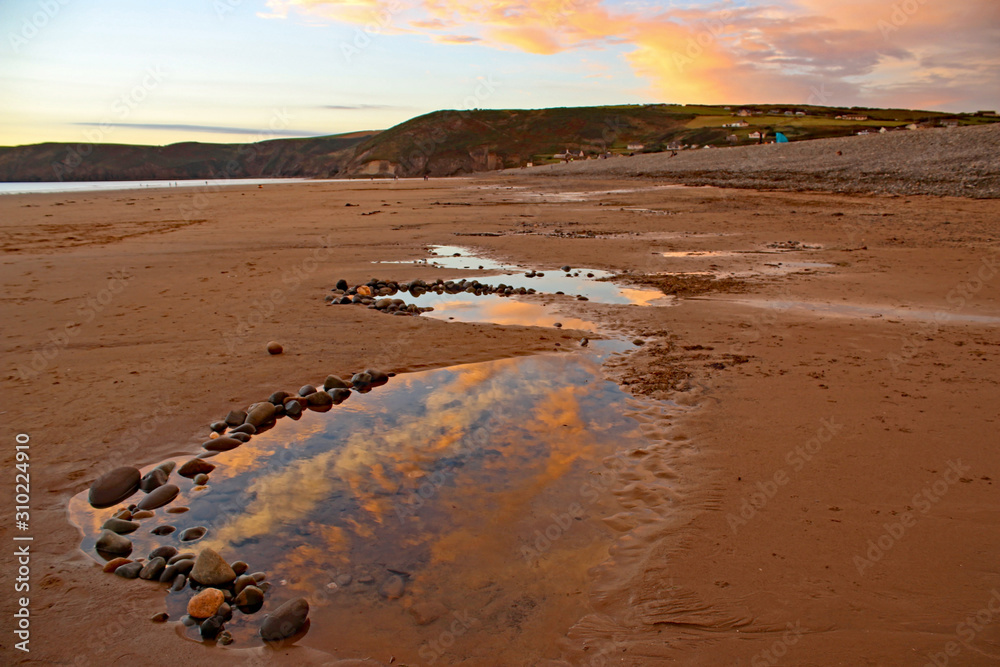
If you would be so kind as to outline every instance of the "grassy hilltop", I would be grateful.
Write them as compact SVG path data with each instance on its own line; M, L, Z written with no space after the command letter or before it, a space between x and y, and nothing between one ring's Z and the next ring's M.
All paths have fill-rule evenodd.
M161 147L105 144L45 144L0 148L0 181L91 180L286 177L445 176L598 157L603 154L635 154L696 147L742 145L761 141L752 133L765 132L768 139L780 131L791 141L854 135L860 132L903 131L906 126L928 128L951 124L970 125L998 122L997 116L899 109L838 108L803 105L747 105L719 106L650 104L519 110L441 110L414 118L386 130L297 139L280 139L251 144L206 144L190 142ZM735 123L746 123L745 127L724 127Z

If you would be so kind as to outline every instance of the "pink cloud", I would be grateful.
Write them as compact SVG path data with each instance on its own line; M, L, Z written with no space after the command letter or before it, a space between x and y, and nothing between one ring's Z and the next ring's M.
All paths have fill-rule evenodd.
M294 12L362 25L380 17L391 16L400 30L425 34L436 42L459 45L471 43L547 56L571 50L626 48L625 58L636 74L648 80L650 96L667 101L697 103L775 101L841 104L886 103L887 94L955 106L974 106L996 101L1000 83L1000 53L996 41L996 26L1000 25L1000 3L990 0L933 3L923 0L901 3L896 0L789 0L738 7L726 3L658 9L625 9L597 0L425 0L404 6L400 0L268 0L273 16L286 16ZM816 90L831 91L831 99L816 100ZM461 25L462 35L448 34Z

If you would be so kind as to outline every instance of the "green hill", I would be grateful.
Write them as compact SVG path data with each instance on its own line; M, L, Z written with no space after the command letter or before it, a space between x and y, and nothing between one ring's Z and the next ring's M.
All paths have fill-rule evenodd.
M121 180L276 177L447 176L537 164L593 158L608 154L645 153L696 147L736 145L766 141L780 131L791 141L851 135L861 132L900 131L906 126L935 127L946 124L973 125L1000 121L990 113L960 114L914 110L823 107L806 105L763 105L719 106L648 104L524 110L443 110L417 117L386 130L297 139L280 139L251 144L208 144L189 142L162 147L103 144L40 144L0 149L0 181Z

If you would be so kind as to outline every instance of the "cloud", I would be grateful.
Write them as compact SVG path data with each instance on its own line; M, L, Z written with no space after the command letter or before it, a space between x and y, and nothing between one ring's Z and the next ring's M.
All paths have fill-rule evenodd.
M346 105L324 105L318 108L333 110L387 110L408 109L409 107L395 105L379 104L348 104Z
M168 131L244 135L259 135L266 138L275 136L294 137L321 136L329 134L328 132L288 129L280 130L246 128L226 126L216 126L181 124L128 123L87 122L73 123L79 126L114 127Z
M436 42L446 44L467 44L482 41L479 37L464 35L434 35L432 39Z
M578 49L621 53L636 74L648 80L650 94L663 101L697 103L785 101L833 104L883 103L889 90L914 99L941 100L952 106L995 103L1000 85L1000 51L996 47L996 26L1000 24L1000 4L993 0L965 0L953 3L933 3L923 0L901 3L896 0L783 0L779 2L754 0L738 5L728 2L660 7L613 3L601 0L510 0L498 3L481 0L421 0L405 7L400 0L353 0L337 3L320 0L269 0L268 5L277 15L299 15L361 25L390 23L394 30L421 33L438 43L455 45L472 44L545 56ZM836 98L817 99L816 90L832 91ZM452 34L461 25L462 35Z

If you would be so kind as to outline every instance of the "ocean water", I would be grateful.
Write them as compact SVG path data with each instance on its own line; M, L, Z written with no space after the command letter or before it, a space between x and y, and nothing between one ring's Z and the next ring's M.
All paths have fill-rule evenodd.
M0 182L0 195L75 192L73 193L124 190L211 187L246 185L265 185L299 183L340 182L348 179L269 178L258 179L213 179L179 180L119 181L11 182Z

